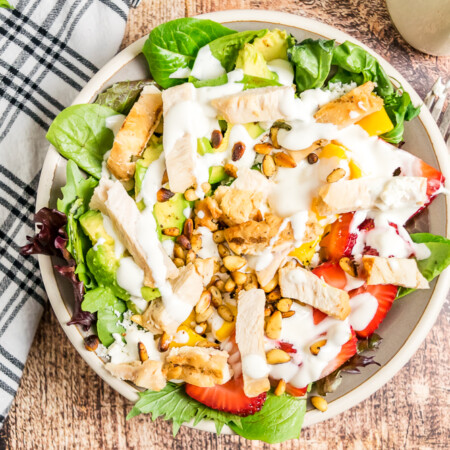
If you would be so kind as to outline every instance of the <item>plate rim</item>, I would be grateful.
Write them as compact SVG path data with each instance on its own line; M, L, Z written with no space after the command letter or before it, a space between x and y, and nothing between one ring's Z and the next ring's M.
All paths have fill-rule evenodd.
M388 74L400 81L405 89L411 96L413 103L423 105L419 117L428 135L441 171L448 180L450 172L446 145L433 118L421 99L406 79L384 58L358 40L344 32L322 22L296 15L272 10L227 10L199 15L194 17L230 24L240 22L266 23L275 25L288 26L320 35L328 39L336 39L339 43L348 40L359 45L378 59ZM330 403L328 410L324 413L317 410L308 411L305 415L304 427L315 424L336 416L366 399L390 380L411 358L421 345L435 322L444 303L450 286L450 267L440 275L421 317L405 342L395 355L374 374L358 386ZM50 256L38 255L39 266L47 295L60 325L79 354L96 373L117 392L134 403L138 398L138 390L126 382L116 378L107 372L102 361L95 353L85 350L82 336L78 328L67 325L70 316L57 285ZM122 50L99 70L79 93L71 104L89 103L99 91L102 85L114 76L121 68L139 55L148 36L144 36ZM56 167L61 157L51 145L45 157L37 192L36 211L48 205ZM194 427L201 430L214 432L214 427L211 421L204 421ZM447 225L446 230L447 238L450 234L450 224L448 218L450 199L447 195L446 202ZM234 433L226 426L225 433Z

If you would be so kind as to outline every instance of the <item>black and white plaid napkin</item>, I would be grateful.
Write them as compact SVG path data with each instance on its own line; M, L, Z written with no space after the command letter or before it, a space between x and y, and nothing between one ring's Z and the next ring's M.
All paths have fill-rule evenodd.
M35 197L41 168L49 144L45 140L46 131L54 118L64 107L68 106L93 74L117 52L122 40L130 6L137 6L138 0L9 0L15 9L0 9L0 298L0 429L17 390L26 359L41 315L46 298L37 263L34 258L24 259L19 253L20 246L26 242L26 236L33 233L32 219L35 207Z

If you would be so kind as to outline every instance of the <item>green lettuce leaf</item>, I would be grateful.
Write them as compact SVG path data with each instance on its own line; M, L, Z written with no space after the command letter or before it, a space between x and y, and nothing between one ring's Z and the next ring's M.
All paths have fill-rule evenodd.
M90 174L97 178L101 178L102 163L104 154L112 147L114 136L112 130L106 127L106 118L118 114L114 110L105 106L93 104L84 104L80 105L73 105L63 110L55 119L51 125L46 137L59 153L68 159L73 161L80 167Z
M138 98L141 92L145 86L152 84L151 81L138 80L140 81L125 81L116 83L98 96L94 103L100 105L108 107L122 114L127 115Z
M420 113L420 106L416 108L413 106L409 94L406 92L398 91L390 95L389 95L384 98L385 108L394 126L392 130L380 136L389 143L397 144L401 142L403 138L404 126L404 122L411 120Z
M219 60L223 68L228 72L234 68L238 54L242 47L247 43L252 42L255 38L259 38L263 36L267 33L268 29L261 29L263 30L251 31L247 31L239 32L220 37L209 43L209 45L212 55Z
M86 212L89 208L89 202L95 188L98 184L97 180L91 177L85 179L76 164L72 161L68 161L66 169L66 185L61 188L63 195L62 199L57 199L57 209L67 215L67 220L66 231L68 236L67 249L75 260L76 264L75 272L84 284L86 288L94 287L93 278L86 264L86 254L91 246L91 242L83 231L78 220L80 216Z
M265 87L270 86L280 86L281 84L276 80L247 75L244 75L241 81L236 82L244 84L243 90ZM228 83L228 78L227 73L221 76L214 79L200 81L193 77L190 77L189 81L193 83L196 88L204 87L219 86Z
M98 287L94 289L89 291L85 295L81 306L83 311L94 313L104 308L109 306L113 307L117 300L109 288L105 287Z
M306 399L302 398L297 398L286 394L279 396L269 393L266 401L262 409L256 414L241 418L241 426L232 423L228 424L233 431L247 439L260 440L271 444L283 442L290 439L297 439L300 434L306 410Z
M97 329L97 335L104 346L109 347L114 341L113 333L123 334L126 331L124 327L118 323L123 319L123 314L127 309L126 303L117 299L112 306L109 305L102 308L97 311L97 321L96 325Z
M394 88L388 76L376 58L371 55L364 49L346 40L343 44L339 45L335 48L333 53L332 64L344 70L349 74L356 75L356 80L357 84L362 84L368 81L373 81L377 83L376 92L383 98L394 93ZM362 83L361 81L362 74Z
M200 48L223 36L229 35L236 32L213 21L190 18L180 18L160 25L152 30L143 48L143 52L147 60L152 77L161 87L166 88L179 84L184 83L187 79L173 79L169 78L170 74L181 68L192 68L197 54Z
M6 0L0 0L0 8L13 9L15 9L14 6L13 6Z
M319 88L323 86L327 78L330 71L333 56L334 40L325 40L321 39L317 40L307 39L288 49L288 57L294 67L295 73L295 82L299 92L309 89Z
M224 425L232 423L239 428L242 420L240 417L231 414L213 410L198 402L187 395L183 384L168 383L164 389L158 392L148 390L144 392L139 393L140 398L127 416L127 420L132 418L140 414L150 414L153 421L162 416L167 420L173 420L173 435L175 436L182 424L194 420L194 424L199 423L202 419L211 420L215 422L217 433L220 433Z
M426 279L430 281L437 277L442 271L450 265L450 240L443 237L434 235L429 233L417 233L415 234L411 234L411 239L416 243L422 243L427 246L431 253L430 257L426 259L417 261L417 265L419 270ZM396 298L402 297L415 290L415 289L400 287Z

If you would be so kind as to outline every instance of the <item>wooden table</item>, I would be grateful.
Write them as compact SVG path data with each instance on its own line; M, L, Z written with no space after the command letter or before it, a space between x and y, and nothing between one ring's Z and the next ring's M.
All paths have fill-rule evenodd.
M171 425L160 419L153 423L148 416L140 416L126 423L125 417L132 405L105 384L86 364L72 347L59 325L51 309L47 306L28 359L19 390L0 436L0 448L112 448L193 449L270 448L267 444L247 441L237 436L219 436L182 427L176 439L172 438ZM390 382L364 402L335 418L304 430L300 439L273 447L282 449L301 448L321 449L338 448L450 448L449 397L450 378L448 342L450 335L448 306L442 312L436 324L424 343L412 359ZM154 26L171 19L225 9L276 9L316 19L345 31L377 51L386 58L407 78L422 97L427 93L438 74L446 79L450 76L450 58L435 58L416 51L406 44L391 24L384 0L280 0L276 2L268 0L144 0L137 9L131 11L123 44L127 45L144 35Z

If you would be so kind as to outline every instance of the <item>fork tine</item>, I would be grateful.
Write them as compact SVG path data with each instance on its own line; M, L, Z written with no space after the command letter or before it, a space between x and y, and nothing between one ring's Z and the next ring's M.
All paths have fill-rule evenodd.
M432 110L434 101L438 98L437 97L436 91L441 84L442 84L441 77L438 77L430 90L427 94L424 100L424 103L430 111Z
M442 118L441 124L440 124L439 128L444 138L445 139L450 127L450 107L448 106Z

